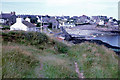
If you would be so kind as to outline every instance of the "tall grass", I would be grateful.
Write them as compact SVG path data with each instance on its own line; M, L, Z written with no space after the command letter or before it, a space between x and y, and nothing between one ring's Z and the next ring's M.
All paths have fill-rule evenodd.
M68 54L69 53L68 55L72 57L71 58L78 62L80 69L80 71L84 71L83 72L85 76L85 77L90 78L118 78L119 74L118 76L118 57L112 50L108 50L106 47L97 45L92 43L86 43L88 42L84 43L83 43L79 45L71 46L73 47L69 50Z
M13 32L4 32L2 33L3 39L3 59L2 57L3 62L1 63L3 63L2 68L3 66L3 72L2 76L5 78L13 77L15 78L19 77L19 78L23 77L28 78L36 77L37 78L76 78L78 77L77 73L75 72L75 68L74 61L76 61L78 63L79 71L82 72L86 79L87 78L118 78L118 56L111 50L103 46L100 46L94 43L89 43L87 42L71 46L71 48L69 45L69 47L65 44L56 40L54 40L42 33L26 32L20 32L14 31L16 32L11 31Z
M2 79L2 36L0 36L0 79ZM1 33L1 32L0 31L0 33Z
M5 47L3 48L2 63L3 63L2 66L2 77L5 78L31 78L36 77L35 72L34 70L35 66L39 65L39 61L34 58L35 57L28 56L18 49L14 49L10 50L12 49L7 49L7 47Z

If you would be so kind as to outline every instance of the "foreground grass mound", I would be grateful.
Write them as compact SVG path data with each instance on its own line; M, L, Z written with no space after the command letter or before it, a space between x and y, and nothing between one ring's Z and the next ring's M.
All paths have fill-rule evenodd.
M3 50L2 61L3 65L2 63L2 73L3 71L2 76L5 78L19 78L32 77L36 77L34 69L36 65L37 66L39 63L39 61L35 59L35 58L25 54L26 53L21 50L19 50L19 49L12 46L11 47L11 48L7 46L3 46Z
M3 35L2 40L3 38L2 56L3 56L2 60L3 65L2 66L3 72L2 77L5 78L11 78L9 77L16 78L78 78L78 74L76 72L75 63L73 62L77 62L79 69L80 72L83 73L83 74L85 78L118 78L118 56L111 50L103 46L100 46L96 44L87 42L71 46L68 46L63 43L56 40L54 40L42 33L26 32L21 32L13 31L11 32L3 32L2 35Z
M65 55L61 55L56 53L54 49L50 48L42 50L32 46L27 46L19 44L9 42L8 44L4 43L6 44L3 43L3 53L2 70L3 68L2 77L5 78L68 78L66 77L72 78L73 76L73 78L77 77L77 75L75 71L74 72L74 67L73 63L70 62L69 58Z
M118 76L118 56L111 50L110 50L107 48L103 46L100 46L96 44L85 42L86 43L82 43L79 45L72 46L68 53L70 53L67 55L72 56L70 57L79 63L80 71L83 71L84 75L88 78L118 78L119 74Z

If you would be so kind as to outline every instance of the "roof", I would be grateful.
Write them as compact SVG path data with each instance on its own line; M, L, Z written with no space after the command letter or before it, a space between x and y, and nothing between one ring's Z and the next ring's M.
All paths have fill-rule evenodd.
M2 18L6 19L11 17L13 15L9 13L2 13L1 15L0 13L0 18Z
M37 27L35 25L27 21L23 21L22 23L28 27L30 28L35 27Z

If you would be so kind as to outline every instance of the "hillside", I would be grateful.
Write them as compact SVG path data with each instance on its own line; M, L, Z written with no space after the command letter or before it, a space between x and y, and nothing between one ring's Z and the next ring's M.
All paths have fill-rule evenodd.
M23 32L19 31L20 32L14 31L10 31L12 32L3 32L2 35L2 77L5 78L78 78L79 76L78 72L82 73L85 78L118 78L118 56L111 50L103 46L98 45L94 43L90 43L86 42L79 44L71 46L68 46L65 44L49 37L42 33L27 32ZM76 63L78 68L77 70L76 68Z

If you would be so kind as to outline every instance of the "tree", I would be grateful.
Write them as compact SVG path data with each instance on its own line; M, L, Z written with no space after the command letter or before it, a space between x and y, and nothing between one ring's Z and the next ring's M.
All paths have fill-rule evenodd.
M114 19L113 19L114 22L118 20Z
M118 20L118 25L120 25L120 20Z
M36 23L38 24L35 26L39 27L43 25L41 23Z
M30 22L33 23L37 23L37 18L30 18Z

